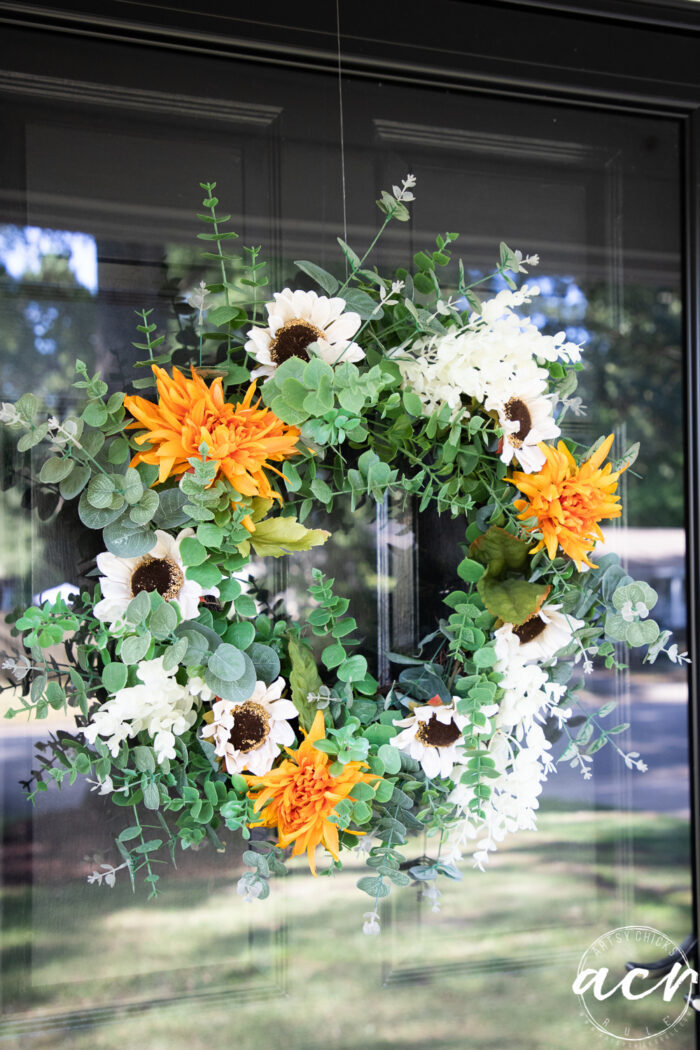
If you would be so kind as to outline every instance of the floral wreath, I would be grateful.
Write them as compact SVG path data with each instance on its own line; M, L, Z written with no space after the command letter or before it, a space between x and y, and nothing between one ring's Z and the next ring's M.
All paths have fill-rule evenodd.
M25 651L3 659L20 704L7 715L45 717L50 708L75 714L75 732L59 732L40 758L29 797L82 774L134 818L115 840L121 864L102 863L87 880L112 886L122 869L158 893L157 854L197 845L227 828L250 840L238 889L247 900L268 896L270 876L284 874L287 857L305 855L313 874L341 869L344 850L361 849L370 871L357 884L374 901L362 928L379 932L378 902L396 887L418 881L435 901L437 877L460 878L457 862L467 848L481 870L506 833L534 828L542 784L555 769L552 740L565 740L559 757L589 777L593 754L609 742L631 768L646 769L637 752L622 753L615 736L625 727L602 728L613 702L592 713L577 701L577 690L596 660L619 667L619 643L680 662L688 659L648 615L657 600L651 586L631 580L612 553L591 561L602 521L620 517L619 477L636 458L637 445L610 461L612 434L586 450L560 432L568 409L581 410L575 391L582 349L559 335L547 335L515 310L539 294L536 285L513 280L539 261L502 245L495 272L468 283L461 259L449 296L440 286L457 234L445 233L389 279L366 261L389 222L407 222L416 180L411 174L376 202L385 218L362 257L339 238L347 272L343 281L308 260L295 263L322 291L269 291L259 247L232 254L229 217L219 215L214 183L203 183L204 258L216 262L222 276L191 293L199 360L176 367L147 311L140 311L140 343L150 375L133 383L151 396L112 392L78 360L76 385L88 399L79 416L48 417L33 393L1 407L0 420L18 432L17 450L48 448L38 479L65 501L77 500L80 520L104 536L95 590L29 607L11 620ZM463 585L444 596L445 614L415 654L388 654L397 672L381 685L370 671L347 601L318 569L308 589L316 607L299 623L245 581L250 560L311 550L331 535L303 524L311 510L348 495L354 510L363 500L410 499L464 521L466 543L455 569ZM417 832L434 837L433 857L410 862L402 850ZM496 278L506 287L483 302L475 290ZM66 651L61 663L48 651L58 644Z

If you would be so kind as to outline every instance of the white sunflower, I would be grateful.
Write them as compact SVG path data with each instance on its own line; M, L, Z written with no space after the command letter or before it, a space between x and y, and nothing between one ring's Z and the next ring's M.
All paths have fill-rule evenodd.
M500 424L504 429L501 460L508 465L514 457L525 473L537 473L545 463L545 454L538 448L539 443L558 437L561 431L552 416L553 404L551 396L546 394L547 385L538 378L533 377L511 386L512 391L496 407Z
M571 642L574 632L586 625L584 621L560 612L561 604L544 604L541 609L522 624L517 626L506 622L495 634L513 636L518 642L516 654L518 659L523 663L544 662L552 658Z
M266 304L268 328L250 328L245 348L260 365L251 372L252 378L272 376L279 365L293 356L308 362L312 357L306 350L312 343L316 345L318 356L331 365L342 361L357 362L365 357L364 351L351 340L361 325L361 319L358 314L345 310L346 302L341 298L328 298L311 291L292 291L288 288L274 294L274 301Z
M431 779L438 777L446 778L450 776L454 765L464 761L462 729L468 724L468 717L457 714L454 699L451 704L427 705L414 708L412 715L405 719L393 721L395 726L403 727L403 731L399 733L389 741L391 745L403 751L419 762L427 776Z
M251 696L243 702L217 700L212 707L212 721L204 725L201 734L204 739L211 739L217 755L222 758L229 774L240 774L244 769L257 776L262 776L270 770L282 747L291 745L296 739L289 720L298 717L298 711L290 700L280 698L286 684L285 680L280 677L268 687L264 682L258 681Z
M180 551L180 545L183 539L194 535L194 529L188 528L180 532L176 538L161 530L156 530L156 542L148 553L139 557L121 558L109 552L103 552L97 556L97 566L102 575L99 580L103 599L94 606L94 612L98 619L113 623L122 617L132 599L141 591L157 591L167 601L177 601L183 619L196 618L203 589L197 582L185 579L185 570ZM211 587L207 593L213 593L216 589Z

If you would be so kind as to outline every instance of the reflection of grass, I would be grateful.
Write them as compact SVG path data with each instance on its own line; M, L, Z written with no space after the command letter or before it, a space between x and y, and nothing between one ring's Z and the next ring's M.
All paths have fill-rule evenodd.
M638 814L576 812L558 805L542 815L540 832L514 837L485 876L467 869L462 883L443 883L442 911L435 915L414 888L393 892L378 939L361 935L362 913L372 906L353 886L362 869L359 857L341 876L316 882L298 861L290 878L275 885L271 901L247 905L235 893L236 856L219 863L206 852L189 858L158 901L147 903L122 884L112 891L66 876L60 858L46 858L33 892L33 926L27 925L27 889L8 889L5 898L9 987L19 991L10 1007L15 1015L34 1016L173 997L179 1005L115 1020L102 1028L17 1036L17 1045L45 1048L63 1046L72 1050L196 1050L335 1047L339 1050L387 1050L391 1047L490 1050L510 1045L527 1050L588 1050L599 1038L585 1025L570 987L580 955L602 932L628 922L652 925L678 941L690 926L687 824L675 818ZM635 1022L652 1018L647 1002L630 1004ZM681 1050L692 1045L689 1030L673 1035L673 1045ZM47 850L41 830L35 848L40 859ZM627 843L633 844L634 866L625 866Z

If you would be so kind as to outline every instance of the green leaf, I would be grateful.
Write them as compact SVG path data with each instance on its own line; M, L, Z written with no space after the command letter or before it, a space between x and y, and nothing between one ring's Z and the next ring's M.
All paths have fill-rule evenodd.
M246 650L254 665L257 678L269 685L276 680L280 673L280 658L271 647L255 642Z
M399 749L387 743L380 745L378 752L378 756L384 764L386 772L390 774L397 774L401 768L401 755Z
M361 680L367 675L367 662L364 656L358 655L354 655L343 662L338 669L337 675L340 680L344 682L349 682Z
M255 667L246 653L242 654L244 665L243 675L237 681L227 681L218 677L209 667L205 674L205 680L208 685L218 697L236 702L248 700L255 689L256 679Z
M132 749L131 754L134 761L135 768L140 772L154 772L156 764L153 752L151 748L143 745L138 745Z
M126 610L125 617L128 622L137 625L143 622L148 617L151 607L148 592L144 591L140 591L129 603Z
M114 480L109 476L101 473L94 476L90 482L87 489L87 500L92 507L99 510L110 507L115 491L115 485Z
M357 314L364 320L373 319L381 319L383 316L383 310L380 305L365 292L359 289L351 288L345 291L343 296L346 302L348 310Z
M123 481L124 496L127 503L133 505L139 502L144 492L144 488L138 471L132 467L128 467L125 473Z
M43 482L49 484L55 484L60 482L69 476L72 472L76 464L75 460L69 458L51 457L43 464L38 478Z
M15 404L15 409L26 422L32 422L41 407L41 402L33 393L25 393Z
M144 525L151 521L159 507L159 497L157 493L151 489L144 489L137 503L130 508L129 515L131 521L137 525ZM186 519L186 518L177 523L180 524Z
M423 414L423 405L421 399L413 390L405 390L402 397L404 407L410 415L418 417Z
M234 682L239 680L245 672L244 654L236 647L228 643L222 643L209 658L208 666L212 673L223 680L229 682Z
M128 669L123 663L113 662L104 667L102 674L102 682L106 689L111 693L116 693L125 687L128 676Z
M188 567L186 573L187 579L196 581L206 591L211 588L217 586L221 579L221 571L211 562L207 562L195 567Z
M163 654L163 670L168 671L178 666L184 659L187 653L189 646L188 638L180 638L177 642L167 647Z
M81 417L88 426L99 428L107 421L108 415L106 406L101 399L96 399L89 402L82 412Z
M651 644L655 641L659 634L659 627L653 620L629 623L626 635L626 642L632 647L638 647Z
M280 557L292 552L308 550L326 542L330 535L327 531L319 529L308 529L292 516L266 518L256 524L255 532L247 540L259 556ZM319 483L325 484L316 479Z
M151 634L146 630L143 634L128 636L122 640L120 654L121 660L126 664L132 665L137 664L141 661L146 654L151 644Z
M104 527L103 536L107 549L113 554L121 558L139 557L148 553L152 550L156 542L156 535L151 530L128 528L121 520Z
M152 811L157 810L160 804L160 796L157 783L149 782L143 788L143 800L145 808ZM134 852L139 853L145 853L154 851L162 846L162 840L156 839L145 843L135 848Z
M519 579L493 579L489 572L477 582L477 589L486 607L491 614L511 624L519 625L539 610L550 589L549 585L529 582Z
M339 237L337 237L337 241L348 261L353 269L358 269L361 264L360 258L354 250L344 241Z
M257 615L257 609L255 601L250 595L241 595L235 602L235 610L238 615L244 617L249 618Z
M247 650L255 638L255 628L253 624L247 621L231 623L224 636L225 641L240 650Z
M358 888L373 898L382 898L388 896L390 892L390 888L385 884L380 876L366 876L359 879L357 883Z
M457 566L458 575L464 580L471 583L476 582L484 575L485 570L483 564L470 558L464 558Z
M84 490L81 495L78 506L78 512L81 520L88 528L97 529L102 529L117 519L122 514L122 505L116 508L110 507L99 509L92 506L87 498L88 490Z
M469 549L470 558L489 568L489 574L493 577L501 576L506 570L521 570L526 566L531 544L526 540L522 540L503 529L497 526L491 526L488 531L473 541Z
M315 264L305 260L296 260L293 264L313 279L329 296L333 296L339 287L339 281L331 274Z
M343 646L339 642L328 646L324 649L321 655L322 662L327 668L331 669L341 664L346 657L346 652Z
M111 442L107 454L107 459L111 464L118 465L124 462L130 454L130 448L127 440L121 436L117 436Z
M208 556L205 548L196 537L185 537L180 544L180 552L183 562L187 566L198 566L205 562Z
M71 472L65 479L60 482L59 491L62 497L66 500L70 500L74 498L82 491L89 480L91 475L91 469L86 465L72 461L74 465Z
M316 705L309 703L307 699L307 693L318 693L322 683L313 655L310 649L302 642L290 637L288 641L288 650L291 667L289 678L292 700L299 713L299 721L302 728L308 732L317 711Z
M167 638L175 629L178 623L178 618L175 609L167 602L162 602L151 614L148 622L151 633L155 639L160 640Z

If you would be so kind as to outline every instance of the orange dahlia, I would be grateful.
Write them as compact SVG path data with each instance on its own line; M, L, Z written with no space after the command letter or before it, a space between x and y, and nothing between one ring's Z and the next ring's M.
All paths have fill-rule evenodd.
M342 774L332 775L328 768L334 759L312 746L324 736L324 714L319 710L304 741L296 751L286 749L289 756L279 766L263 776L249 775L245 777L250 788L249 797L255 799L254 810L261 813L261 820L250 826L276 827L278 832L278 844L282 849L294 843L292 855L297 857L306 851L310 870L316 875L314 851L322 843L337 861L339 857L338 825L330 819L341 799L352 798L352 789L359 783L380 779L377 775L364 772L367 768L365 763L354 761L345 763Z
M560 441L556 449L543 443L538 446L547 458L545 464L537 474L515 472L510 480L528 498L515 500L514 505L520 512L518 516L521 521L536 518L537 524L528 528L530 532L541 531L543 537L531 553L546 548L550 558L554 560L559 546L576 564L579 570L583 564L596 569L588 557L596 542L603 539L598 523L602 519L619 517L621 513L620 497L615 494L622 469L614 472L609 462L601 470L601 463L609 453L613 440L612 433L587 461L578 466L565 444Z
M139 445L147 444L149 448L134 455L132 465L143 462L159 466L159 484L172 475L180 475L190 469L189 458L202 458L199 449L204 442L208 449L206 460L217 463L217 477L220 471L239 495L281 499L271 488L265 469L281 474L270 462L280 462L298 453L296 445L300 433L297 427L284 424L268 409L252 403L257 383L250 385L242 401L235 406L225 401L220 376L209 386L194 372L189 380L175 367L171 378L165 370L153 365L153 371L157 380L158 404L137 396L127 396L123 404L135 419L128 428L146 428L135 439Z

